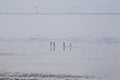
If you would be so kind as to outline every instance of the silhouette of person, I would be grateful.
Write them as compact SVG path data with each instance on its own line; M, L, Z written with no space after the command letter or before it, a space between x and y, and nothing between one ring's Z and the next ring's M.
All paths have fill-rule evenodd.
M53 45L53 49L55 52L55 46L56 46L54 41Z
M53 47L55 47L55 41L53 44Z
M65 42L63 42L63 51L65 51Z
M63 47L65 47L65 42L63 42Z
M50 46L52 46L52 42L50 42Z
M52 42L50 42L50 51L52 51Z
M72 46L71 42L69 45L70 49L71 52Z

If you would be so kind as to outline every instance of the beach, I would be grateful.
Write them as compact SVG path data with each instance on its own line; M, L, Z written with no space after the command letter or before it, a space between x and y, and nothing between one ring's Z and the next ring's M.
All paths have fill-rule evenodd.
M112 79L116 80L120 78L119 76L120 72L119 68L120 66L120 57L119 59L120 54L117 52L120 52L119 48L120 46L120 44L118 43L97 43L83 42L85 43L77 42L72 42L72 47L70 50L69 43L70 42L66 42L66 46L65 49L63 49L62 42L57 42L56 40L56 45L54 50L53 47L50 46L50 41L41 42L39 41L15 41L11 40L13 41L1 41L0 44L0 79L3 80L114 80Z

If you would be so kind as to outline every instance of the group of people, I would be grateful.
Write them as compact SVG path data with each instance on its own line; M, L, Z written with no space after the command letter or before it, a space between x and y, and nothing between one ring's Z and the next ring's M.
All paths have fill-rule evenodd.
M70 49L71 51L72 48L72 44L70 42L69 45L65 45L67 44L64 42L63 43L63 50L64 52L66 47L68 46ZM55 42L50 42L50 49L51 51L53 47L53 50L55 50L56 44Z

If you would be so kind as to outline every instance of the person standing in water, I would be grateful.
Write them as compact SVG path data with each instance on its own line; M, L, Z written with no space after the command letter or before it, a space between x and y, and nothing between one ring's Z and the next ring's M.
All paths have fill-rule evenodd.
M52 42L50 42L50 51L52 51Z
M54 41L53 45L53 49L55 52L55 46L56 46Z
M65 42L63 42L63 51L65 51Z
M70 49L71 52L72 46L71 42L69 45Z
M53 44L53 47L55 47L55 41Z

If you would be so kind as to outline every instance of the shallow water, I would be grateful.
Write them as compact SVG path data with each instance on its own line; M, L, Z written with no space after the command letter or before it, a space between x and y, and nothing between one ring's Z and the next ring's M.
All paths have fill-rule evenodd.
M81 78L84 80L84 79L87 80L87 79L91 80L95 80L99 79L104 80L116 80L120 79L120 69L119 71L120 65L120 53L119 55L120 49L120 43L82 43L74 42L72 43L72 47L69 47L69 42L66 42L66 46L64 49L62 46L62 42L56 42L56 46L54 48L53 46L51 47L49 43L49 41L44 42L34 41L1 41L0 44L0 73L3 74L7 72L8 73L10 73L14 74L18 72L21 73L38 73L49 74L64 75L62 74L69 75L87 76L90 78ZM91 77L92 75L92 79Z

